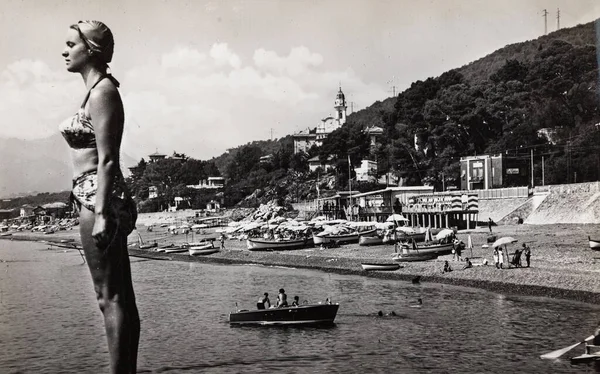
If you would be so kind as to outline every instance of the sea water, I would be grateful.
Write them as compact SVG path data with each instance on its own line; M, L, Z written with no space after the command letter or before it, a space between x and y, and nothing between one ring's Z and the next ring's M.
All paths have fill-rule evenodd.
M589 335L600 318L600 306L542 298L529 298L446 285L424 284L331 274L318 271L245 265L217 265L132 258L132 271L142 324L138 366L140 372L167 373L264 373L269 372L304 373L502 373L513 372L536 373L569 373L595 371L593 366L570 366L568 359L546 361L539 359L540 354L570 345ZM44 244L0 240L0 373L103 373L108 371L108 356L104 330L87 267L76 250L50 249ZM273 299L283 286L290 300L297 294L302 301L323 302L328 298L340 304L335 326L326 328L230 327L227 314L237 309L255 308L257 298L268 291ZM584 348L579 347L564 357L581 354ZM377 317L379 311L397 315ZM420 308L415 306L417 298L424 300Z

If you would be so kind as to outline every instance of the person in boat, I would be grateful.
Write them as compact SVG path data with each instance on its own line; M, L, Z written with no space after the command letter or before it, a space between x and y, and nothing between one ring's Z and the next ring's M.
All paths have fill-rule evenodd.
M293 302L292 303L292 307L298 307L300 305L299 300L299 296L294 296Z
M108 64L113 60L114 40L112 32L104 23L97 21L80 21L69 27L62 55L65 60L67 71L80 74L87 89L87 93L77 113L61 124L59 129L71 150L74 173L71 201L79 213L79 223L81 242L93 283L98 305L103 315L108 347L110 372L135 373L140 333L140 320L136 303L127 248L127 236L134 230L137 217L136 207L119 166L119 155L124 126L124 108L118 89L119 83L109 72Z
M281 288L277 297L277 303L276 307L279 308L288 307L287 296L284 289L282 288Z
M448 261L447 260L444 262L443 273L450 272L452 271L452 268L450 266Z
M268 296L270 295L266 292L265 292L263 296L258 300L257 305L258 309L269 309L271 306L271 304Z
M474 267L473 266L473 265L469 258L467 257L466 256L465 261L466 263L464 267L463 266L463 270L470 268Z

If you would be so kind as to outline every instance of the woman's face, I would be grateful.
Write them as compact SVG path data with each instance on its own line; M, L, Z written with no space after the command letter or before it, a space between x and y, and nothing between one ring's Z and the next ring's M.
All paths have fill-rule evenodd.
M81 38L77 30L70 28L67 34L65 47L61 55L64 57L67 70L71 72L79 72L83 66L85 66L89 61L91 57L87 46Z

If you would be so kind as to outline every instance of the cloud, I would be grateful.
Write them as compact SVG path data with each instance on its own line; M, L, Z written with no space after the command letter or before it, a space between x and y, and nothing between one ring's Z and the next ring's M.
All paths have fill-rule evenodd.
M126 72L119 77L126 114L125 131L122 146L124 152L138 159L158 150L163 153L182 152L193 157L206 160L219 155L227 150L254 140L267 139L272 135L282 137L318 124L320 119L333 113L333 104L340 82L348 101L353 101L363 108L389 95L380 85L364 83L351 68L328 70L323 68L324 57L303 46L293 48L284 55L261 48L254 50L246 63L227 43L216 43L204 51L180 44L162 55L147 59L146 63ZM75 112L86 91L77 75L54 71L40 61L22 60L8 66L0 75L0 114L7 124L0 127L0 136L14 136L22 138L42 137L55 133L60 119Z

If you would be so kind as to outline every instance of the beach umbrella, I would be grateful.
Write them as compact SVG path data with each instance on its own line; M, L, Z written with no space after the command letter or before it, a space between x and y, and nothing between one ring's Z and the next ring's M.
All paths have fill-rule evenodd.
M505 246L509 244L516 243L518 240L512 237L504 237L497 239L493 244L493 245L491 246L496 247L504 245Z
M392 222L403 221L407 221L409 220L400 214L391 214L386 220L386 222Z
M438 233L436 234L435 238L439 240L447 237L455 233L454 232L454 231L450 229L443 229Z

